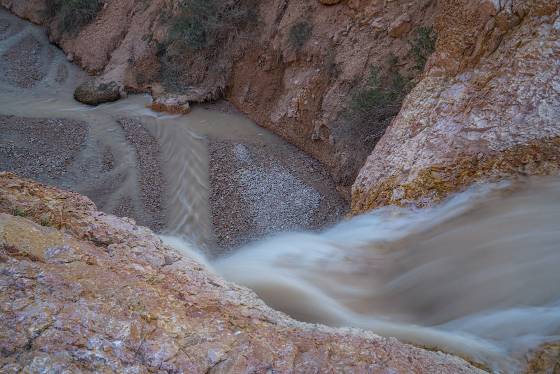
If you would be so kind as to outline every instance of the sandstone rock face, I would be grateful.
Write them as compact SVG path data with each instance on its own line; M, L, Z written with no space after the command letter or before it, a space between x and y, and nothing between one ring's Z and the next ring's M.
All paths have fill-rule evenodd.
M400 113L380 141L362 169L353 187L352 205L355 214L381 205L414 203L424 205L438 200L474 182L527 175L558 174L560 159L560 32L559 3L555 1L525 1L511 3L482 2L476 5L469 1L455 1L440 15L436 24L439 37L436 51L428 63L428 69L423 78L406 99Z
M148 229L136 226L132 221L97 212L92 202L82 196L19 179L12 174L2 173L0 179L0 371L4 373L29 372L112 372L254 373L333 372L364 373L414 372L431 373L471 373L482 372L460 359L441 353L427 351L361 331L336 329L300 323L268 308L251 291L226 282L200 264L167 247Z

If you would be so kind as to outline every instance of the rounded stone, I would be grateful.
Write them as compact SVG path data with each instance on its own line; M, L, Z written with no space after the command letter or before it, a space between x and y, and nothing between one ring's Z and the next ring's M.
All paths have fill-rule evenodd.
M116 82L112 81L108 83L100 83L98 84L93 81L89 81L78 86L75 90L74 97L77 101L90 105L98 105L107 102L111 102L119 100L121 97L119 85Z

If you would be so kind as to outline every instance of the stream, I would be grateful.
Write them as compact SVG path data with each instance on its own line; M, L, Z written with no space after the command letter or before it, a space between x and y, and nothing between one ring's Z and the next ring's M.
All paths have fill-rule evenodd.
M259 127L239 113L197 106L187 116L156 113L146 107L152 98L141 94L113 103L90 107L74 102L72 95L74 87L86 78L83 72L67 60L63 53L50 45L44 30L16 18L0 9L0 114L10 121L18 118L75 120L87 124L88 130L80 149L63 163L68 167L60 174L49 174L49 168L38 170L38 178L43 182L71 189L92 198L102 211L119 213L124 205L140 224L154 224L154 212L146 200L154 184L142 184L142 174L160 173L166 184L158 197L162 212L157 222L162 240L198 260L227 279L251 288L271 306L299 320L341 327L357 327L417 345L453 353L482 364L497 372L518 372L526 362L528 354L543 344L560 341L560 178L535 178L517 182L477 185L432 208L422 210L388 207L345 220L318 232L285 232L225 253L211 253L212 227L209 205L209 161L207 143L209 137L242 143L269 145L283 142L278 137ZM19 143L36 144L38 135L17 132L17 126L10 132L0 127L2 160L12 162ZM144 170L139 163L138 154L129 137L139 136L143 130L159 144L157 171L148 159ZM30 36L40 45L21 57L17 49ZM120 119L139 123L138 132L126 133ZM29 62L19 71L22 59Z

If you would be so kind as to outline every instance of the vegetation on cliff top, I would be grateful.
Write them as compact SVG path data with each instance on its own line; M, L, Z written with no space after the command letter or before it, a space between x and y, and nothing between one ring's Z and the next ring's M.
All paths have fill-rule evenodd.
M399 112L402 101L411 88L410 79L404 76L400 73L397 65L398 61L393 55L388 62L388 66L384 69L377 66L370 67L369 75L366 80L365 84L359 89L355 91L350 100L347 116L351 121L357 124L363 134L361 134L365 142L374 142L381 137L392 119Z
M249 1L192 0L184 0L180 5L181 12L172 19L168 35L168 44L174 43L193 50L198 50L216 47L223 42L234 36L243 28L250 24L254 23L257 17L255 7L251 5Z
M47 0L47 8L50 12L50 16L58 18L58 27L61 32L76 33L81 28L95 19L98 13L102 8L104 3L103 0Z
M419 70L423 70L426 64L428 57L435 51L435 47L437 36L435 32L432 27L419 27L416 31L416 35L415 39L411 42L412 52L415 58L416 62L416 68Z

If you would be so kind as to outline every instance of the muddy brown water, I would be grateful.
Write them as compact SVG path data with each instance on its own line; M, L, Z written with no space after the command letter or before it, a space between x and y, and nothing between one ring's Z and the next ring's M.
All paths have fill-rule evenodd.
M30 175L46 183L68 188L92 198L100 210L134 218L139 224L151 227L165 235L178 236L199 246L212 247L214 239L209 202L209 165L208 140L270 148L285 146L285 142L277 136L258 126L246 117L225 106L197 106L187 116L158 113L146 108L152 99L147 95L134 95L120 101L93 107L80 104L73 99L73 89L88 76L67 60L63 52L51 45L43 29L15 17L0 9L0 20L4 26L0 30L0 115L39 119L63 119L83 122L87 127L87 136L78 154L67 158L68 167L62 175L54 175L38 170ZM4 153L4 163L11 164L11 157L24 157L23 140L28 148L36 146L35 138L44 138L49 129L45 122L45 129L20 130L4 126L4 142L3 147L21 148L12 154ZM53 144L63 154L69 141ZM50 168L50 164L46 161L37 163L34 169ZM327 212L341 213L328 206ZM74 136L71 132L60 136ZM332 193L337 194L332 183ZM291 202L286 195L288 207Z
M47 182L67 187L89 196L105 211L132 210L139 221L151 219L145 207L141 173L153 169L148 158L145 170L138 166L138 153L117 120L124 118L140 121L143 127L159 144L160 173L167 182L161 202L164 211L162 237L166 242L195 257L226 278L254 289L266 302L300 320L336 326L359 327L415 344L458 354L503 373L522 372L529 354L542 344L560 340L560 178L540 178L514 183L478 185L432 209L418 210L386 208L347 220L322 232L285 233L209 261L200 247L212 237L208 205L208 159L206 139L212 137L254 144L274 144L280 140L239 114L196 108L187 116L160 115L145 108L150 97L138 96L93 108L78 104L72 98L73 87L85 77L60 51L49 52L47 39L43 31L0 11L0 55L4 56L31 34L43 46L29 55L11 52L10 56L32 65L39 61L49 62L29 67L33 74L16 79L5 74L21 74L3 64L0 79L0 114L32 118L65 118L88 123L88 134L80 151L62 176L47 178Z
M453 353L484 364L497 372L514 373L522 371L528 355L542 343L560 341L560 177L529 180L517 183L476 186L431 209L419 210L384 208L342 223L319 234L307 233L287 234L249 247L212 263L216 271L229 279L254 289L268 304L300 320L336 326L353 326L372 330L382 335L396 337L404 341Z

